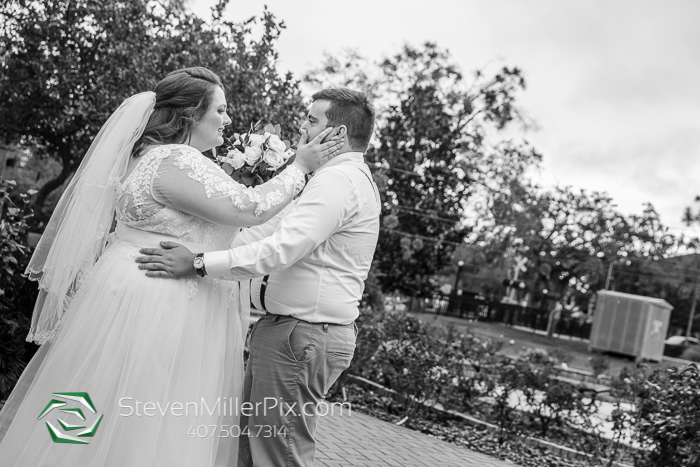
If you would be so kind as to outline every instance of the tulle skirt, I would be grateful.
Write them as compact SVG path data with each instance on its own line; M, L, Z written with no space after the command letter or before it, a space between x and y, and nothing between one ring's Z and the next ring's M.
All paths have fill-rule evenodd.
M81 287L64 315L60 330L53 342L44 344L26 369L0 416L6 432L0 444L0 463L3 467L80 466L100 467L191 466L235 465L238 445L238 404L242 385L244 324L238 312L240 304L236 283L196 277L188 279L148 279L134 261L139 246L117 240L99 260L87 285ZM75 434L87 429L70 429L70 425L91 427L101 414L101 419L93 436L80 438L89 444L58 443L52 439L47 422L64 435L76 439ZM65 392L87 393L96 410L94 414L83 404L52 395ZM62 408L81 408L85 421L74 412L55 409L38 419L52 399L67 402Z

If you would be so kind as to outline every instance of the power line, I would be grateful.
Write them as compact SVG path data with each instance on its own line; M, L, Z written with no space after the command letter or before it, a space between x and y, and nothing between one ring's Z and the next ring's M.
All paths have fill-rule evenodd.
M450 219L442 217L429 214L421 210L408 208L396 205L391 205L391 209L396 209L400 211L411 213L419 216L436 220L448 223L454 224L460 221L462 219Z
M442 243L457 246L462 246L466 244L464 243L453 242L446 240L438 239L417 234L413 234L384 227L380 227L382 231L393 233L401 236L413 238L417 238L428 241L434 243Z
M659 282L661 283L668 284L681 287L685 285L692 288L695 284L692 282L687 282L681 281L677 279L667 278L656 276L658 277L654 277L655 282ZM624 271L618 271L618 275L625 275L640 278L640 274Z
M375 164L372 168L377 171L391 171L407 175L419 177L425 176L426 174L408 170L391 167L384 167L379 164ZM450 173L444 175L454 175L454 171L458 167L454 167L451 169L447 167L443 167ZM442 168L435 166L429 166L425 167L420 167L424 169L435 168Z

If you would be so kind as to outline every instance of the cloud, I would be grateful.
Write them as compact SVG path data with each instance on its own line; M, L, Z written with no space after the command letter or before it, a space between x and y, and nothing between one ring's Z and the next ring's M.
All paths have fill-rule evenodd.
M623 213L639 212L644 201L652 201L668 224L678 224L683 209L700 190L697 178L700 157L700 62L698 58L700 2L695 0L596 0L557 2L550 0L464 0L398 1L356 0L339 10L322 1L251 0L231 6L226 17L238 21L262 12L264 4L288 25L279 40L280 68L299 75L320 63L324 52L334 53L350 47L372 58L393 54L405 42L420 43L429 39L449 49L466 74L485 65L491 71L505 65L523 68L529 87L519 97L519 104L539 123L540 131L526 136L544 155L543 180L547 183L562 183L611 193ZM196 0L191 7L204 15L214 0Z

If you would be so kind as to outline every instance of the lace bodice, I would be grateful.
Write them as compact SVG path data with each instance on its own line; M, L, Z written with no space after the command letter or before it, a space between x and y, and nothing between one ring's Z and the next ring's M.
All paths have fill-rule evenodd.
M304 187L304 175L297 167L290 167L281 174L264 184L254 188L249 188L232 180L220 167L191 146L174 144L158 146L144 155L131 172L117 187L117 220L130 227L141 230L164 234L186 241L226 248L240 228L263 223L279 212Z

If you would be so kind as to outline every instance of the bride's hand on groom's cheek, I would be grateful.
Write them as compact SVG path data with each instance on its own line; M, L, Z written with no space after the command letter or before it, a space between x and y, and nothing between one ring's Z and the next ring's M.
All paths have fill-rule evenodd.
M315 138L308 142L308 134L305 130L301 130L301 136L299 140L295 159L293 165L297 165L305 174L314 171L326 162L339 154L344 144L344 137L341 135L332 136L325 143L324 140L334 131L334 127L328 127L318 134Z
M161 248L143 248L138 251L144 256L139 256L135 261L139 264L138 268L146 271L146 276L156 278L177 278L197 275L193 265L195 254L182 245L172 242L160 242Z

